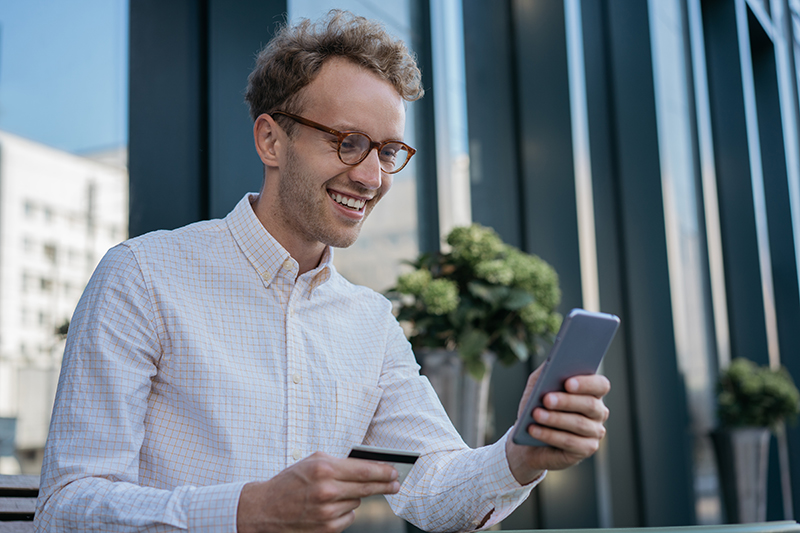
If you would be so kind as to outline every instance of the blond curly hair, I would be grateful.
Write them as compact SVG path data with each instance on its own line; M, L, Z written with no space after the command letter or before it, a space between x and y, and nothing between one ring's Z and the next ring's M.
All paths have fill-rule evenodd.
M302 110L302 89L314 80L326 60L335 57L344 58L374 73L391 84L405 101L413 101L421 98L424 93L421 82L421 74L414 55L408 49L404 42L389 35L381 24L342 10L331 10L326 17L314 23L305 18L293 27L285 24L278 30L275 36L257 56L255 69L249 75L245 98L253 121L262 114L279 110L299 114ZM291 133L294 123L288 122L285 129Z

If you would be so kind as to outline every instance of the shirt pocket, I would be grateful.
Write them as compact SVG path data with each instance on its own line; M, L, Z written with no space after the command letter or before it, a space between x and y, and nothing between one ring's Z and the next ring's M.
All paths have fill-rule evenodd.
M382 395L382 389L367 384L347 382L336 380L336 402L334 432L335 437L333 455L341 457L346 456L352 447L362 443Z

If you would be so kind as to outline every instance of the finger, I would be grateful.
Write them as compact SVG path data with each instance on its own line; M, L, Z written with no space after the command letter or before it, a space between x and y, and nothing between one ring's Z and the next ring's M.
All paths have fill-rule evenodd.
M543 399L543 404L549 411L556 411L577 413L585 416L593 420L604 422L608 419L609 413L608 409L602 400L592 396L579 395L566 393L548 393Z
M610 381L605 376L598 374L593 375L575 376L568 379L565 383L565 390L570 393L575 394L589 395L594 397L601 398L609 393L611 386Z
M400 484L396 480L387 483L373 482L369 483L353 482L339 482L340 499L360 499L376 495L396 494L400 488Z
M531 425L528 429L530 435L536 439L562 451L578 458L585 458L590 456L596 452L599 448L600 439L580 436L573 433L547 427L548 426Z
M582 415L556 411L549 411L542 409L536 409L534 413L534 418L538 424L546 426L550 428L567 432L583 437L590 438L601 439L606 435L606 430L602 423L598 421L594 421Z
M382 482L387 483L396 480L398 476L397 470L391 465L383 462L360 459L345 458L340 460L340 475L336 477L343 481L370 482Z
M312 524L316 524L326 531L342 531L351 525L355 518L355 510L360 504L360 500L348 500L316 508L314 516L306 516L308 522Z
M536 370L529 375L518 409L518 418L521 418L522 416L529 397L533 390L533 388L543 368L543 365L540 365Z
M325 529L328 531L334 531L339 532L343 531L353 524L355 520L355 511L351 511L330 522L328 528Z

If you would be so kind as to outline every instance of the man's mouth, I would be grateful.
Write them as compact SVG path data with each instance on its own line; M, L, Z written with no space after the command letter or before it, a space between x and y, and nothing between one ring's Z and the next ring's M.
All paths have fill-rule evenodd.
M331 191L328 191L331 199L343 206L351 209L355 211L359 211L366 205L366 200L345 196L339 193Z

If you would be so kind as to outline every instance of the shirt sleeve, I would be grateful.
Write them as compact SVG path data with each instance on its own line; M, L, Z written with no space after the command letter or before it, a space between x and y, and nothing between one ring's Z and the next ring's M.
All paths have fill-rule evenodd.
M139 454L145 434L148 398L161 352L159 338L160 324L147 290L146 280L131 249L124 244L109 251L96 269L74 313L69 332L45 452L35 522L37 531L103 530L124 531L236 531L236 516L239 496L244 483L231 483L205 487L180 486L167 489L139 486Z
M511 473L505 453L505 444L511 430L494 444L477 449L470 449L457 433L427 378L421 376L411 348L400 327L392 315L387 345L387 355L381 382L383 395L366 438L367 444L419 451L421 455L403 484L399 493L386 498L396 513L426 531L470 531L491 526L503 520L529 496L531 490L544 478L544 474L525 486L520 485Z

